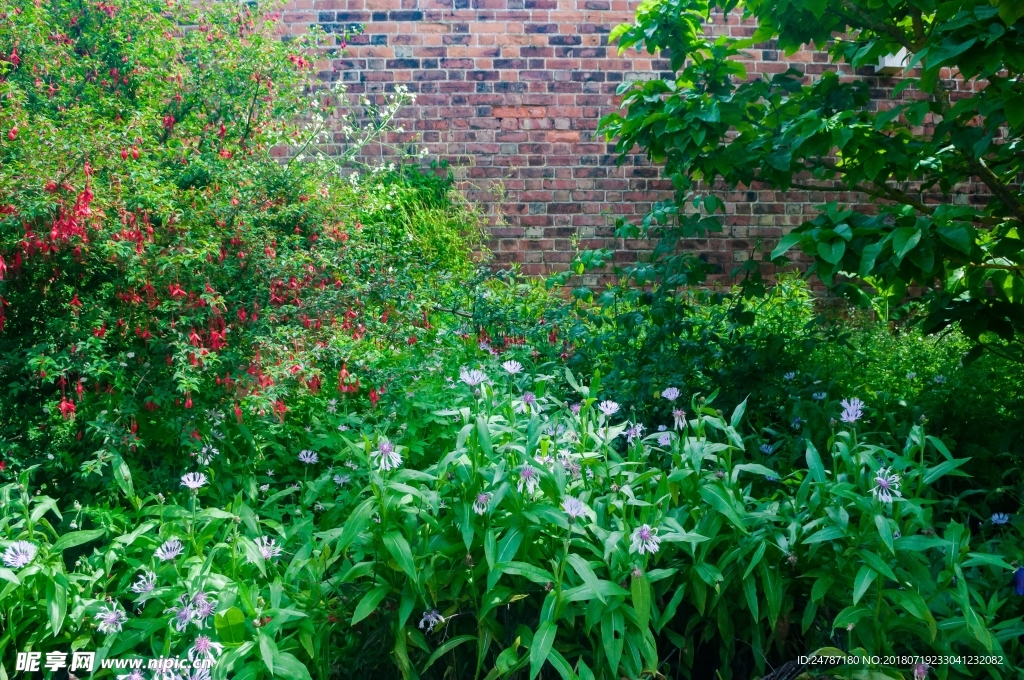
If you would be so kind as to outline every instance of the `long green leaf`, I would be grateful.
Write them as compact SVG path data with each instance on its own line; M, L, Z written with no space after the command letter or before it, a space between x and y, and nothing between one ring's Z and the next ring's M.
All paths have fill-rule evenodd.
M386 584L377 586L366 593L360 601L355 610L350 624L354 625L368 616L374 611L380 602L387 594L390 590L390 586Z
M544 663L547 659L557 633L557 624L551 621L545 621L539 626L530 649L530 679L532 680L537 677Z
M463 635L452 638L437 648L428 659L422 670L424 672L445 654L463 643L476 640L476 636L468 635Z

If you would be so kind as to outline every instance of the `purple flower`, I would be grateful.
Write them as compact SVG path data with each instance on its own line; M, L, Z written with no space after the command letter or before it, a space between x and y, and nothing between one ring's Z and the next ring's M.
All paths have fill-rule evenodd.
M186 595L181 595L179 607L168 608L165 612L174 614L174 626L179 633L184 632L189 625L194 622L196 612L194 607Z
M13 569L19 569L29 564L33 560L36 555L38 550L36 545L28 541L21 540L14 543L7 548L3 556L3 561L6 566Z
M680 390L675 387L669 387L664 390L661 394L662 397L671 402L673 402L680 397Z
M646 524L644 524L635 530L631 536L631 541L630 552L637 552L641 555L648 553L653 554L658 552L660 540L656 535L657 529L653 528Z
M396 450L394 445L387 440L382 440L379 444L377 449L372 455L379 458L378 466L380 471L389 471L400 466L402 462L402 457Z
M194 662L197 658L211 660L215 659L223 652L223 645L212 641L209 636L201 635L196 638L192 647L188 653L188 658Z
M812 394L812 399L816 401L824 401L827 397L827 392L821 391Z
M108 634L122 631L122 624L127 620L127 616L125 612L117 608L116 602L110 606L101 608L94 618L97 623L97 630L102 633Z
M765 455L771 455L773 452L773 447L770 443L765 443L760 446L760 451Z
M256 540L256 544L261 554L266 561L277 557L282 554L282 548L276 545L276 541L266 536L261 536Z
M176 538L171 538L163 544L155 551L154 556L162 561L169 561L175 559L184 551L184 547L180 540Z
M489 493L479 493L477 496L472 506L473 511L478 515L482 515L487 511L491 496Z
M525 485L527 495L535 492L539 485L539 474L531 465L524 465L520 471L520 479L518 483L518 490L522 493Z
M305 464L310 465L314 464L318 462L318 455L316 452L309 450L302 450L298 455L298 460Z
M444 622L444 617L435 609L431 610L425 611L419 625L420 630L425 629L428 633L433 631L436 626Z
M872 489L872 493L883 503L893 503L893 493L897 496L902 496L899 490L900 486L900 477L895 474L890 474L889 468L881 468L877 473L875 479L876 486Z
M217 601L209 598L205 592L199 591L193 597L191 603L194 608L194 617L196 624L201 628L204 626L206 619L215 613L217 605Z
M792 381L795 378L796 374L795 372L788 372L783 375L784 380L788 381Z
M1015 594L1019 596L1024 596L1024 567L1020 567L1013 573L1012 583Z
M625 432L627 439L627 443L632 444L636 439L641 438L644 427L642 424L637 423L630 426Z
M570 496L565 498L562 504L562 509L566 512L571 522L586 515L586 507L583 502L576 498Z
M138 576L138 581L131 586L132 591L138 594L148 593L154 589L156 576L155 573L149 571L145 571Z
M840 417L841 421L852 424L859 420L862 416L862 411L864 404L859 398L854 398L849 400L842 400L841 404L844 409Z
M351 475L347 474L337 474L333 476L333 481L339 486L344 486L348 484L351 480Z
M598 406L599 410L607 417L610 417L615 414L620 410L619 404L610 400L604 400Z
M994 525L1002 525L1007 524L1010 520L1010 516L1006 513L994 513L991 517L991 523Z
M681 409L675 409L672 413L674 420L674 428L677 430L681 430L685 428L686 424L685 416L685 412Z
M145 677L141 670L137 669L133 669L129 674L123 675L118 675L116 680L145 680Z
M664 432L659 436L657 441L659 446L663 447L667 447L671 446L671 442L672 436L670 432Z
M570 410L573 414L578 416L580 412L582 404L578 402L570 405Z

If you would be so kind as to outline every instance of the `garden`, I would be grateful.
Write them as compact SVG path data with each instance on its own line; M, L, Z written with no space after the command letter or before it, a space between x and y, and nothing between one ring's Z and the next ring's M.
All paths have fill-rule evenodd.
M339 678L657 680L1024 678L1024 351L1024 191L1024 9L1012 0L746 0L647 0L609 39L620 48L666 53L673 71L622 85L622 108L603 119L601 131L622 155L639 145L672 181L677 193L638 223L618 220L616 236L646 242L645 258L617 267L611 250L580 250L567 270L540 280L491 266L482 217L458 194L448 165L404 147L368 165L364 150L398 130L397 115L415 96L404 88L358 101L316 77L317 54L338 38L315 32L281 41L275 7L263 3L0 0L0 422L0 679L106 677L128 680L333 680ZM723 190L750 185L860 192L869 204L828 203L769 250L730 271L734 287L706 287L709 267L685 242L724 228ZM810 81L794 71L747 79L737 55L767 40L790 52L817 44L842 68ZM876 106L859 70L905 47L913 57L889 107ZM758 24L753 38L709 38L703 29L711 12L740 13ZM598 288L578 286L584 272L603 271L612 282Z

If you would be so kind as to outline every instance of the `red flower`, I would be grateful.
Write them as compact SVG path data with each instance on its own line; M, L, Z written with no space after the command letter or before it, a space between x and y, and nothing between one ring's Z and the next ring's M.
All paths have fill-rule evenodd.
M370 400L373 407L375 407L379 401L379 393L377 389L371 388L369 395Z
M62 417L66 420L69 418L74 416L75 410L75 406L73 402L67 400L66 396L63 396L59 407Z
M173 115L168 114L168 115L164 117L162 121L164 128L169 131L173 130L176 121Z
M107 331L105 323L99 327L94 328L92 332L95 337L100 338L104 338Z
M239 405L236 403L234 407L234 411L237 421L240 425L243 421L242 412Z
M176 299L186 296L186 294L179 284L175 283L168 286L171 297Z
M14 127L12 127L8 134L8 139L13 142L16 138L18 133L18 129L15 125Z

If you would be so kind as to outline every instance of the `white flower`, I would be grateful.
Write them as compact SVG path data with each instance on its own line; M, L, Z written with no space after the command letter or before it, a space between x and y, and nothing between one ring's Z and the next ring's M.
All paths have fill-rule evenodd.
M518 491L523 492L525 485L526 494L532 494L538 489L539 483L539 473L531 465L524 465L520 471L520 479L518 483Z
M97 630L102 633L108 634L122 631L122 624L127 620L127 616L125 612L117 608L116 602L110 606L101 608L94 618L97 623Z
M131 588L134 593L141 594L148 593L154 589L155 585L156 574L147 570L138 576L138 581L132 584Z
M644 524L635 530L631 536L631 541L630 552L637 552L641 555L648 553L652 554L658 552L660 540L656 535L657 529L653 528L646 524Z
M344 486L348 484L351 480L351 475L347 474L337 474L333 476L333 481L339 486Z
M14 543L7 548L3 556L3 561L6 566L13 569L19 569L29 564L36 556L38 549L36 545L28 541L21 540Z
M270 485L268 484L264 484L259 487L260 492L265 492L269 490L270 489Z
M332 399L328 401L326 409L329 413L336 413L338 400L336 399Z
M900 485L900 477L896 474L890 474L890 468L881 468L876 474L874 480L876 485L872 490L873 495L879 500L884 503L893 503L893 494L901 498Z
M436 626L444 622L444 617L435 609L431 610L425 611L419 625L419 629L425 629L428 633L433 631Z
M393 444L386 440L380 442L377 450L372 454L374 458L379 458L378 465L380 471L388 471L396 468L400 466L402 462L402 458L395 448Z
M523 368L522 364L517 361L513 360L509 360L502 363L502 368L511 375L514 375L522 372Z
M205 474L196 472L192 472L186 474L181 477L181 485L195 491L207 484L207 478Z
M155 551L154 556L162 561L167 561L172 560L179 556L185 548L178 538L172 538L165 542Z
M198 453L193 454L198 462L203 465L209 465L214 458L219 455L219 450L210 445L205 445Z
M492 495L488 493L479 493L477 496L472 506L472 508L476 514L483 515L487 510Z
M991 523L994 525L1002 525L1007 524L1010 520L1010 516L1006 513L1002 513L996 512L991 517Z
M674 402L681 394L679 389L675 387L669 387L664 390L661 394L662 397L671 402Z
M663 432L658 438L657 442L659 446L663 447L667 447L671 446L672 436L670 432Z
M598 405L599 410L607 417L609 417L617 413L620 409L619 404L613 401L605 400Z
M586 507L584 503L575 497L567 496L562 504L562 508L566 513L571 521L584 516L586 513Z
M276 541L266 536L260 536L255 542L261 554L266 561L277 557L281 555L283 551L280 547L276 545Z
M316 452L309 450L302 450L298 455L298 460L305 464L310 465L314 464L318 462L318 455Z
M681 430L686 427L685 412L681 409L675 409L672 413L674 420L674 428L677 430Z
M471 387L476 387L487 380L486 374L482 371L476 369L472 370L463 368L460 373L460 380Z

